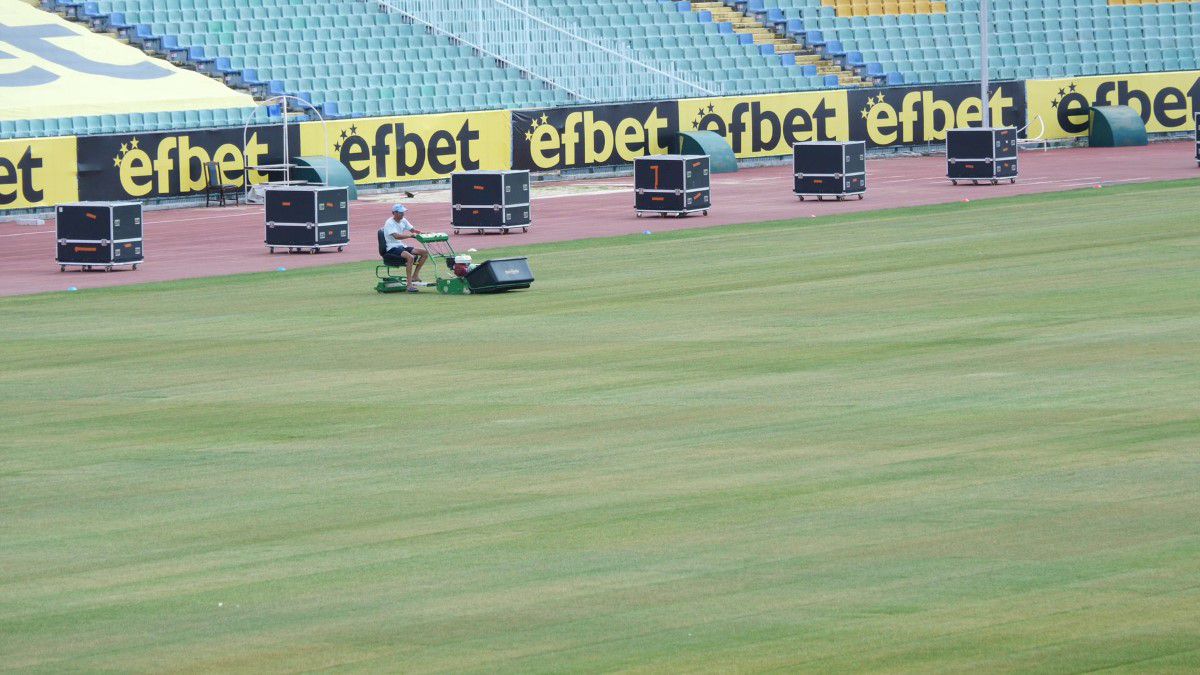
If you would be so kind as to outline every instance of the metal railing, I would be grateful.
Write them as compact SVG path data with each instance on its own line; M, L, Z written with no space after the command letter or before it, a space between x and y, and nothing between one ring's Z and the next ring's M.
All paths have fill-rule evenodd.
M714 91L695 82L668 63L659 63L635 55L629 46L580 33L578 29L536 14L527 0L371 0L387 11L396 12L434 33L448 37L504 65L517 68L528 76L565 91L583 102L603 102L665 99L716 95Z

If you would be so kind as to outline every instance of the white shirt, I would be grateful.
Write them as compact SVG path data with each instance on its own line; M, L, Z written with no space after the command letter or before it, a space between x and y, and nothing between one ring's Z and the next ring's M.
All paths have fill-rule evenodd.
M384 222L383 230L385 235L386 246L388 249L399 246L405 246L410 245L396 235L408 235L414 229L407 219L403 217L398 223L393 217Z

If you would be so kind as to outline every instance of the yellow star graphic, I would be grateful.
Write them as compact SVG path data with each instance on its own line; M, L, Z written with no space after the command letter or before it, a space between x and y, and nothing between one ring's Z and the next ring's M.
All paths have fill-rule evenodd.
M119 167L121 163L121 159L118 155L118 157L114 157L113 160L114 167Z
M861 115L863 119L867 119L868 115L868 109L864 108L861 112Z
M880 93L877 98L877 103L881 104L885 102L885 97L883 93Z
M135 137L130 140L130 145L132 149L137 149L139 144L139 140Z
M525 135L525 139L527 140L531 140L532 136L532 132L526 132Z
M545 114L543 114L540 119L540 123L544 125L548 123L548 116Z
M120 151L122 155L127 153L129 151L129 147L127 143L123 143L121 146L121 150Z

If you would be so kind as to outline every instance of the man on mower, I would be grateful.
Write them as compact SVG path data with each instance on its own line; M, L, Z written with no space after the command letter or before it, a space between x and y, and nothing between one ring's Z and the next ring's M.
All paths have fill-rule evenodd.
M415 240L415 236L423 233L414 228L404 215L407 210L403 204L395 204L392 209L392 216L382 225L389 256L398 257L404 260L407 274L407 292L418 292L413 283L421 281L419 277L420 271L429 256L428 251ZM404 240L413 240L411 245L406 244Z

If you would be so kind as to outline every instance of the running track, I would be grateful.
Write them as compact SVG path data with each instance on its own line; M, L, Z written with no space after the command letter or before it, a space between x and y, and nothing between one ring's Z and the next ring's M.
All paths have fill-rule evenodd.
M463 233L454 237L455 248L464 250L636 233L648 228L657 231L714 226L959 201L1057 191L1100 185L1180 179L1200 176L1191 142L1172 142L1136 148L1097 149L1081 148L1022 152L1020 178L1015 185L951 186L945 175L945 157L903 157L868 161L868 192L864 201L799 202L791 193L790 166L763 167L714 176L712 192L713 207L708 217L636 219L632 210L631 177L585 181L591 193L538 199L534 184L533 226L528 233L480 235ZM65 290L69 285L83 289L187 278L273 270L280 266L295 268L377 259L375 231L389 215L389 203L361 200L351 206L351 243L343 253L272 255L264 248L262 206L198 208L147 212L143 226L147 261L136 271L61 273L55 262L54 223L33 227L0 222L0 296ZM449 207L444 203L411 203L409 218L419 229L448 232Z

